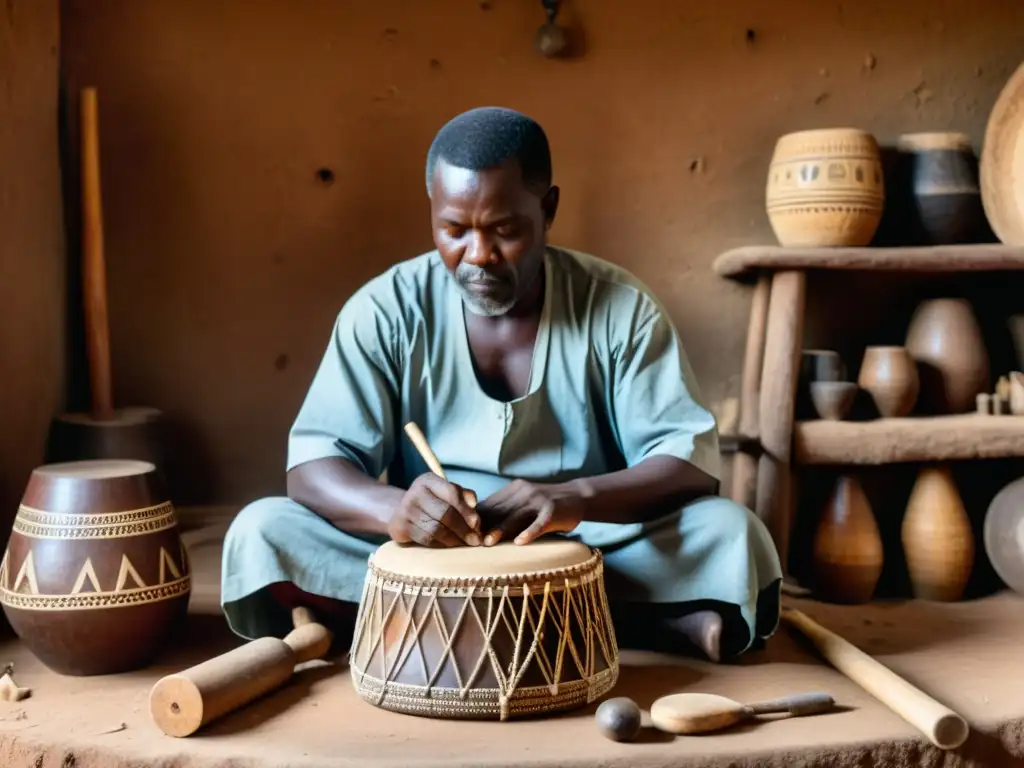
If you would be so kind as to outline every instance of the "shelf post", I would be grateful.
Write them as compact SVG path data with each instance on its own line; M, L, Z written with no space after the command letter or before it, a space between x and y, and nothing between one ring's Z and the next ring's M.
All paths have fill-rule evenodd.
M755 509L755 493L758 458L744 448L742 444L758 438L760 433L759 422L759 402L771 281L770 274L761 274L752 296L741 379L738 429L741 445L733 459L730 497L733 501L750 509Z
M762 453L759 459L755 513L765 522L774 539L782 565L784 575L788 576L789 544L793 503L793 487L791 460L795 402L803 338L806 295L806 273L801 270L778 271L772 276L767 316L758 419Z

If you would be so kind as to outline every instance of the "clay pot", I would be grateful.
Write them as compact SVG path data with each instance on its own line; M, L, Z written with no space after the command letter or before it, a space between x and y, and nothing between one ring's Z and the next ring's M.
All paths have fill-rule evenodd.
M830 350L813 349L802 351L801 364L798 379L798 385L795 404L795 417L799 420L813 418L816 410L811 398L810 389L811 383L819 381L830 382L843 381L846 377L846 370L841 358L837 352Z
M931 413L964 413L974 408L976 395L990 390L989 358L979 324L968 302L960 299L936 299L920 303L910 322L905 344L918 365L921 382L921 407Z
M975 556L975 545L971 523L947 466L925 467L920 471L910 496L900 532L914 595L920 599L936 601L956 601L961 598L970 576Z
M810 395L816 411L822 419L831 420L842 420L849 412L854 402L858 389L858 385L852 382L836 381L818 381L810 383Z
M865 349L857 384L870 394L882 418L897 418L909 415L912 411L917 400L920 386L917 365L906 348L897 346L870 346Z
M879 225L884 205L884 183L879 149L875 138L865 131L853 127L802 131L788 134L778 138L769 167L766 189L766 210L775 235L782 246L864 246L870 243Z
M851 475L841 475L822 514L814 537L812 563L815 594L832 602L853 604L868 602L873 595L880 577L884 560L883 544L870 504L858 480Z
M913 229L922 243L935 244L977 242L985 220L978 178L978 162L969 139L965 134L952 132L908 133L901 136L897 144L900 152L906 157L913 202Z
M190 567L180 536L175 510L152 463L129 460L96 460L47 465L32 471L0 569L0 604L12 628L30 651L52 670L66 675L93 675L125 672L147 666L186 613L191 591Z

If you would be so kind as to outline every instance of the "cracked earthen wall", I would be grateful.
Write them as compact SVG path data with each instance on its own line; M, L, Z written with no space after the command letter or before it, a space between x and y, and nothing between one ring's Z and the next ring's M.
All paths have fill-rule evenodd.
M553 238L627 266L654 288L677 322L705 393L730 428L729 401L737 387L750 292L710 274L714 255L731 246L773 240L762 203L766 168L777 135L809 126L862 125L887 142L905 131L962 129L980 144L988 111L1005 79L1024 56L1024 6L1014 0L817 2L733 0L716 3L573 0L564 19L584 31L584 56L566 61L545 61L531 47L543 10L534 0L461 0L350 2L119 0L63 0L61 18L63 66L70 94L87 83L99 87L115 386L119 403L161 407L177 427L179 502L241 502L282 489L287 430L327 341L332 319L351 291L389 265L431 247L422 179L423 156L435 131L450 115L472 106L499 102L538 116L550 133L563 200ZM22 103L40 111L40 127L24 126L3 147L5 184L12 166L33 177L31 214L4 203L4 221L47 234L33 240L43 256L17 251L36 287L12 299L38 315L40 337L56 338L55 311L33 303L53 278L53 160L40 145L50 146L53 77L20 84ZM13 340L42 384L20 385L34 398L47 399L58 357L34 341ZM2 437L6 452L38 439L39 416L8 400L18 428ZM43 30L52 12L31 10ZM46 41L37 65L51 67ZM71 391L85 379L74 367Z
M59 17L57 0L4 0L0 5L0 542L5 542L28 474L42 458L45 437L53 412L60 407L64 374L63 355L65 281L58 147L58 93Z

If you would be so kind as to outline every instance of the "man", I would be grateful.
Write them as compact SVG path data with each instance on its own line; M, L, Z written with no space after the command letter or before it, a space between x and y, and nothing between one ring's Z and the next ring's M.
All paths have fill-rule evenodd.
M439 131L428 153L426 177L435 250L395 265L359 289L340 310L326 352L290 433L286 498L261 499L241 510L227 533L223 564L223 607L233 631L246 638L287 633L290 607L305 605L336 626L352 621L360 598L368 556L387 539L433 547L488 546L502 540L524 546L544 535L572 536L602 550L606 560L606 585L618 628L662 629L679 650L694 646L714 661L738 655L775 631L782 571L767 528L747 510L717 495L719 464L716 423L702 401L689 363L668 315L648 289L621 267L546 243L559 202L545 133L536 122L512 110L485 107L459 115ZM449 478L431 475L402 429L411 420L421 428Z

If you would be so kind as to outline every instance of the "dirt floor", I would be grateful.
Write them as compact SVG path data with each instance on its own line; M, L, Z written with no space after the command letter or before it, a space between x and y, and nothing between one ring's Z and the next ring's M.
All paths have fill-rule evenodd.
M686 766L1024 766L1024 659L1019 642L1024 633L1024 599L1005 593L977 601L947 606L911 603L844 608L797 600L791 603L875 656L969 720L973 733L963 748L947 754L931 746L913 727L822 662L784 626L763 650L730 667L644 652L624 652L620 681L612 695L630 695L645 709L660 695L686 690L719 693L747 702L821 689L832 694L843 710L810 718L778 719L713 736L674 737L646 729L637 743L619 744L600 737L593 724L594 707L552 719L513 723L467 723L424 719L384 712L357 699L343 660L307 664L287 687L185 740L164 736L150 721L147 704L150 687L160 676L202 661L236 644L217 612L218 536L215 530L188 534L197 580L190 623L151 670L102 678L63 678L46 670L14 640L0 646L0 660L14 662L18 685L32 687L32 697L17 703L0 702L0 765L4 768L253 768L493 766L617 766L640 768Z

